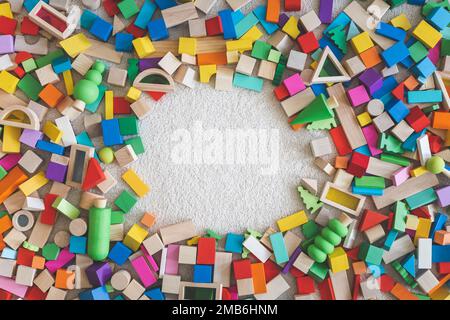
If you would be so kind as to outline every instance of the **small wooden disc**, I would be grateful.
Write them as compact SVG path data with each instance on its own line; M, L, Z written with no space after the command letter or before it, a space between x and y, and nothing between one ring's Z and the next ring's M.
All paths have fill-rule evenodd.
M19 231L24 232L29 230L33 227L34 223L34 217L32 213L28 211L24 210L20 210L14 214L12 219L12 223L15 229Z
M64 231L60 231L56 233L54 237L54 242L58 247L63 248L67 247L69 244L70 235L68 232Z
M87 229L87 224L83 219L79 218L72 220L69 225L69 230L72 235L77 236L82 236L86 233Z
M366 107L367 112L373 117L375 117L383 113L384 109L384 104L381 100L377 99L370 100Z
M129 272L125 270L120 270L113 275L111 279L111 286L116 290L121 291L125 289L127 287L131 280L131 276Z

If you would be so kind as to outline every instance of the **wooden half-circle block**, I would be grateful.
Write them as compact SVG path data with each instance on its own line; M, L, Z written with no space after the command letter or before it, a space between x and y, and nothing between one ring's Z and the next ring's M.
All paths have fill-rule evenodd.
M175 85L173 78L169 74L162 70L154 68L150 68L145 70L138 74L134 81L133 86L141 91L168 92L174 91L174 83Z
M40 122L38 117L35 112L24 106L16 105L11 107L0 112L0 125L8 126L13 127L20 128L24 129L39 130L40 126ZM25 121L28 120L28 122L21 122L8 119L9 116L16 111L23 112L28 119L24 119Z

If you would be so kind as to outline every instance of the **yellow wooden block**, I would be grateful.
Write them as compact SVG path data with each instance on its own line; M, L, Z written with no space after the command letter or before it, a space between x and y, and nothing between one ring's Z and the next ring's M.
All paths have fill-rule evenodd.
M0 72L0 88L6 92L11 94L15 93L17 85L20 80L20 79L16 77L7 71L5 70L4 70Z
M202 237L198 236L196 236L188 240L187 241L187 245L191 246L196 245L197 245L199 240Z
M394 18L390 21L393 26L399 28L403 29L403 30L407 31L412 27L408 19L405 14L404 15L403 13L398 16Z
M1 3L0 6L0 16L4 16L12 19L14 18L11 9L10 3L6 2L7 3Z
M125 237L124 236L123 244L127 246L129 248L134 251L138 250L141 244L148 235L148 231L141 227L137 224L134 224L129 230Z
M142 181L140 177L136 174L134 170L130 168L124 174L123 172L122 178L136 194L140 197L142 197L146 195L150 190L150 189L146 183Z
M363 32L350 39L351 40L351 44L354 51L358 54L359 54L373 47L375 45L374 44L371 39L368 32Z
M142 93L140 90L132 86L131 86L128 91L125 98L126 98L127 101L132 103L133 102L137 101L140 97Z
M78 34L72 36L64 40L60 41L60 43L61 47L65 50L68 55L73 58L75 57L86 50L91 46L91 44L87 37L82 33L78 33Z
M432 222L431 223L431 219L421 218L420 217L418 223L414 238L414 243L417 247L418 239L423 238L428 238L429 236L430 231Z
M430 298L433 300L450 300L450 289L449 289L445 286L443 286L429 294Z
M144 58L151 54L151 53L155 52L155 49L149 37L148 36L144 36L144 37L134 39L132 42L134 48L139 58Z
M298 27L298 18L291 16L283 27L282 30L284 32L289 35L292 39L296 39L300 34L300 31Z
M278 220L277 219L277 224L280 231L283 232L287 231L300 226L308 222L308 219L306 215L305 211L302 210L293 214Z
M424 20L422 20L416 27L413 31L412 33L415 38L419 40L426 46L429 48L431 48L435 47L442 37L442 35L439 31L432 27L429 23Z
M252 40L250 39L242 39L242 38L238 40L231 40L226 42L226 46L227 52L234 51L244 52L245 51L252 50Z
M65 85L67 95L73 95L74 86L73 81L71 70L67 70L63 72L63 77Z
M197 41L195 38L181 37L179 39L178 53L180 54L184 53L194 56L196 55L196 51Z
M47 184L49 180L45 177L45 174L42 170L35 175L20 185L19 184L19 189L26 195L24 196L28 196L42 187L46 184Z
M423 166L421 166L410 170L410 175L413 177L417 177L429 171Z
M200 82L203 83L209 83L210 79L217 71L217 66L215 65L200 65L199 68L200 78Z
M21 135L22 130L19 128L8 126L4 126L3 131L3 137L2 152L5 153L19 153L20 151L20 145L21 145L19 140Z
M62 137L63 133L63 131L58 128L55 124L50 121L47 121L44 126L43 128L43 132L51 141L55 143L59 143Z
M363 112L357 116L357 119L361 127L363 127L371 123L372 123L372 119L369 113L367 112Z
M240 40L244 39L249 40L253 43L257 40L261 38L264 35L256 25L251 28L243 35L241 36Z
M347 270L350 268L348 259L347 255L345 251L342 247L336 247L332 253L328 255L328 260L329 268L330 266L332 272L335 273L342 271Z
M318 61L313 61L312 63L311 61L310 67L314 70L316 70L318 65Z
M105 92L105 120L109 120L113 119L114 115L113 106L113 91L109 90L108 90L106 91Z

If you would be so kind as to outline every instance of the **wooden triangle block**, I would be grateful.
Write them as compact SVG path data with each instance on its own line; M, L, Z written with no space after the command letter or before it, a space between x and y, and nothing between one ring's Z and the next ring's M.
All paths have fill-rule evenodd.
M392 95L399 100L404 100L404 87L405 87L403 82L401 82L396 88L391 91Z
M351 80L351 78L329 47L327 46L324 50L312 78L311 83L315 84L316 83L328 83L345 82ZM325 64L328 59L331 61L337 70L341 75L339 76L331 76L321 77L320 74Z
M91 158L88 163L88 164L84 180L82 186L82 191L86 191L93 188L106 179L106 177L100 166L98 162L95 158Z
M165 92L148 91L145 92L153 99L153 100L158 101L167 93Z
M311 193L316 196L318 188L318 184L316 179L304 178L302 178L301 181L301 185Z
M125 25L117 15L114 16L113 25L113 30L112 35L114 35L120 32L125 29Z
M389 217L380 213L366 209L360 223L359 228L360 231L364 231L369 229L383 222L384 221L388 220Z
M358 258L359 250L359 246L354 248L353 248L346 251L347 257L354 261L359 261L360 259Z

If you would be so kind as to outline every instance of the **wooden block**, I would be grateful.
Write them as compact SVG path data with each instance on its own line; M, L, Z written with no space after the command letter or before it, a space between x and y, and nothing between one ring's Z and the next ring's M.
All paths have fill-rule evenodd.
M49 192L50 194L54 194L63 198L66 198L71 188L68 186L59 182L55 181L54 181L51 188Z
M189 27L189 31L190 37L206 37L207 33L206 31L205 20L203 19L192 19L188 21Z
M198 14L194 2L188 2L183 4L168 8L167 9L161 10L161 14L167 28L170 28L178 25L193 19L198 19Z
M277 65L276 63L270 61L262 60L261 59L257 75L259 77L268 80L273 80L275 73Z
M180 288L181 276L177 275L171 275L165 274L163 277L161 290L163 293L174 294L178 294L180 290Z
M137 160L137 156L133 149L131 145L127 145L117 150L114 154L115 158L118 163L120 167L124 167L133 162Z
M288 60L286 66L289 69L293 70L300 71L304 70L306 64L307 54L304 53L299 51L293 50L291 50L289 54Z
M341 271L336 273L330 272L330 277L334 293L335 299L336 300L352 300L352 296L350 288L346 270Z
M314 260L313 260L303 252L300 253L300 254L295 261L294 260L293 266L304 273L307 274L314 263Z
M196 235L196 231L194 223L190 220L184 222L167 226L160 228L159 232L164 245L166 245L177 242L186 240L191 238Z
M143 245L147 251L149 255L153 255L158 252L162 250L164 247L164 245L157 233L154 234L143 241Z
M186 288L206 288L214 290L215 293L214 300L222 300L222 286L221 284L213 283L201 283L187 282L181 281L179 287L179 294L178 299L181 300L185 300L186 298Z
M250 2L250 0L226 0L227 3L233 10L234 11L238 10Z
M129 284L131 280L131 276L129 272L126 270L120 270L113 275L111 279L111 285L115 290L122 291L126 289Z
M270 257L271 256L271 252L264 247L255 237L251 236L250 236L243 242L243 246L249 250L253 255L263 263L267 261Z
M88 210L92 207L93 207L96 200L100 200L104 199L104 197L100 195L84 191L81 195L80 201L78 205L79 207L83 209Z
M267 42L279 51L287 55L294 45L294 43L292 39L285 33L279 30L276 31L276 32L271 35Z
M150 104L149 100L143 97L140 98L140 99L130 105L131 108L135 114L140 120L145 118L149 114L150 110Z
M426 271L416 278L416 281L421 289L427 294L432 291L432 289L439 285L439 281L436 277L432 272L431 270Z
M46 31L59 39L65 39L71 35L74 31L77 26L72 23L70 23L69 18L64 15L48 4L44 2L39 2L29 13L29 17L33 22ZM48 22L54 19L59 22L63 22L62 25L66 28L57 27ZM45 11L48 19L41 18L40 11Z
M253 279L251 278L246 278L242 279L238 279L236 280L237 290L239 296L246 296L254 294L254 290Z
M110 225L110 241L120 241L124 240L124 226L125 225L121 224Z
M343 65L351 77L354 77L359 74L366 70L366 67L362 61L359 57L360 56L355 56L353 57L348 59L344 61Z
M34 226L30 236L27 241L29 244L42 248L47 242L53 228L53 225L49 225L41 223L39 218L37 219Z
M197 248L193 246L189 246L181 245L179 248L178 263L181 264L185 264L194 265L196 264L197 252Z
M390 6L389 4L382 0L375 0L368 6L367 11L368 13L374 16L377 20L381 20L381 19L386 13L389 10Z
M325 137L316 139L310 141L310 145L312 153L314 157L320 157L322 156L331 154L333 152L331 143L329 138L328 137Z
M392 127L391 133L401 141L404 142L413 132L414 134L414 129L411 128L406 121L402 120L393 128Z
M304 90L299 92L291 97L286 99L281 102L281 105L287 116L290 117L296 114L308 106L314 99L315 95L310 86Z
M101 182L97 185L97 188L104 194L108 193L117 183L116 179L107 171L104 171L105 175L105 180Z
M354 194L353 194L329 182L327 182L324 187L320 199L322 202L330 205L358 217L363 208L366 197Z
M332 176L335 174L336 170L330 163L323 158L322 157L318 157L314 159L314 164L318 167L329 176L331 177Z
M379 224L377 225L364 231L364 233L369 243L373 243L379 240L385 236L386 235L384 230L381 224Z
M216 90L223 91L231 91L232 87L234 71L230 68L220 66L217 69L215 87Z
M77 56L72 62L72 68L80 74L80 75L84 76L90 69L94 63L94 60L82 53Z
M255 294L255 298L258 300L275 300L282 295L285 291L289 290L290 286L282 276L283 275L279 274L267 283L267 292L265 293L259 294Z
M180 67L181 63L171 52L168 52L158 63L159 66L165 71L169 74L171 75Z
M35 70L36 74L37 77L41 85L44 86L50 83L50 84L54 84L60 81L59 76L54 72L51 64L49 64L45 66Z
M219 283L225 287L230 287L231 266L232 258L232 253L228 252L216 252L215 257L214 269L213 280L214 283Z
M196 8L200 10L206 14L208 14L217 1L218 0L195 0L195 2L194 3Z
M21 191L17 191L7 198L3 203L8 213L12 214L16 212L22 208L24 202L26 197Z
M48 269L44 269L44 270L40 272L38 276L34 278L34 284L43 292L47 292L53 285L55 281Z
M30 287L33 285L34 277L35 279L36 269L23 265L19 265L17 268L15 282L20 285L24 285Z
M28 52L32 54L41 55L47 55L48 53L48 41L45 37L40 37L37 42L33 43L29 43L25 37L21 35L16 35L15 38L14 46L14 50L17 52Z
M183 64L179 67L175 73L174 77L173 77L175 81L184 85L190 88L194 88L195 86L195 79L197 75L197 72L193 69Z
M10 278L12 278L16 267L16 260L1 258L0 259L0 276Z
M94 148L78 144L76 144L71 146L70 159L68 167L67 172L66 184L77 189L81 189L81 185L84 180L85 175L87 168L88 160L94 156Z
M309 12L300 17L300 23L304 29L308 32L312 31L319 27L321 24L321 22L319 18L314 10L310 10Z
M355 176L342 169L338 169L333 179L333 184L337 186L346 190L349 190L353 181L354 177Z
M236 72L237 72L251 76L256 63L256 59L246 55L241 55L239 58L238 64L236 66Z
M3 240L8 246L14 250L17 250L27 238L27 236L23 233L14 228L12 228L9 232L4 238Z
M68 291L64 290L51 286L50 289L49 289L46 297L45 300L65 300L65 299L67 292Z
M123 295L130 300L137 300L141 297L145 290L145 288L134 279L132 279L130 283L128 285L123 292Z
M127 74L128 74L127 70L119 68L115 66L111 66L109 70L108 78L107 79L107 83L118 86L123 87L124 87L127 79Z
M367 144L364 136L360 126L357 121L356 116L352 108L340 105L339 107L335 109L336 114L341 124L346 136L349 143L352 149L355 149Z
M408 235L404 235L394 241L389 251L385 251L383 255L383 260L386 264L390 264L391 262L400 258L414 251L415 249L414 243Z
M421 238L419 239L418 240L418 249L417 251L418 269L431 269L432 265L432 239L426 238Z

